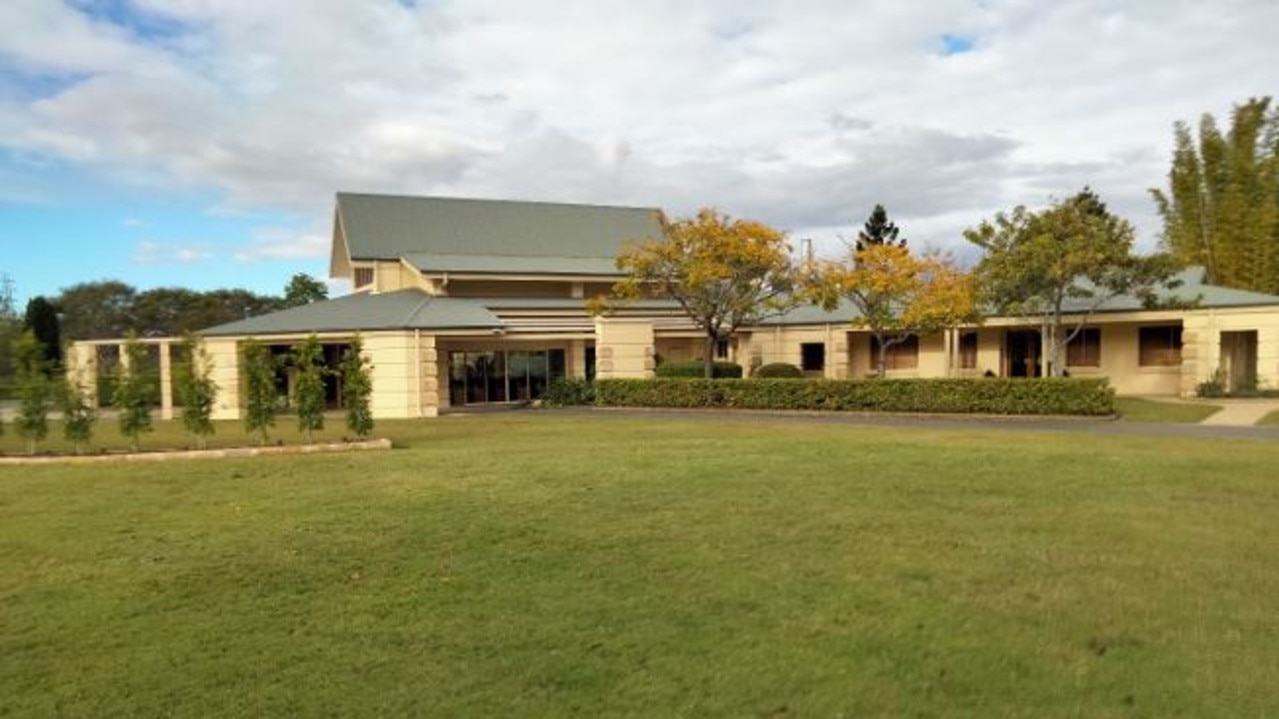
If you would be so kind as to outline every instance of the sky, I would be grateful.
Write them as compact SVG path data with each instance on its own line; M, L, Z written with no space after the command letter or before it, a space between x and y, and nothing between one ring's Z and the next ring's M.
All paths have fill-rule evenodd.
M793 241L811 237L819 254L834 255L880 202L914 247L948 250L971 258L961 231L1020 203L1036 208L1090 186L1137 227L1139 247L1155 248L1160 225L1147 189L1165 185L1175 121L1197 122L1203 112L1225 119L1235 103L1279 92L1279 4L1271 0L878 0L618 0L2 0L0 11L0 275L9 277L18 303L81 282L115 278L138 287L243 288L276 295L297 271L325 278L335 192L346 191L654 206L680 217L706 205L786 229Z

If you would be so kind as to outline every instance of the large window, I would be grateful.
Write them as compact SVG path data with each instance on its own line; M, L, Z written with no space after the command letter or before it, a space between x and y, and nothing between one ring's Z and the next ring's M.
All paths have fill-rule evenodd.
M960 335L958 352L959 352L960 369L977 369L978 347L978 334L975 332L965 332Z
M543 397L549 382L565 377L565 350L552 350L472 351L450 352L450 402L454 405L529 401Z
M1181 365L1182 328L1176 325L1143 327L1139 328L1139 365L1143 367L1154 367L1177 366Z
M1100 367L1101 361L1100 345L1101 333L1099 328L1082 328L1070 341L1067 346L1066 365L1072 367Z
M916 369L918 365L919 343L917 337L913 335L898 343L888 345L886 356L886 370L893 370ZM873 370L877 365L879 353L879 342L873 335L870 339L871 353L871 366Z
M801 346L801 370L808 372L819 372L824 371L825 347L824 343L803 343Z
M353 284L356 289L361 288L373 284L374 278L374 269L371 267L354 267L354 273Z

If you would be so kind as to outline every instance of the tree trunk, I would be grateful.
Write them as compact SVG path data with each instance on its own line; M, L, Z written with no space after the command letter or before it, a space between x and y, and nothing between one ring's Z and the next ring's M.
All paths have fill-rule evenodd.
M881 379L886 377L886 357L888 346L883 337L876 334L877 344L877 353L876 378Z
M714 355L718 338L716 332L707 332L706 341L704 363L704 379L712 379L714 375Z

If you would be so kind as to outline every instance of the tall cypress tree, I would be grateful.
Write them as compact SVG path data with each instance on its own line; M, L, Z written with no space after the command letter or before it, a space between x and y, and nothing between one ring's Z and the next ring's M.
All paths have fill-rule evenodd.
M1167 190L1150 190L1164 223L1163 242L1182 263L1204 265L1210 281L1217 284L1270 293L1279 293L1279 108L1271 108L1271 98L1254 98L1233 108L1229 130L1223 135L1212 115L1204 114L1195 133L1185 122L1177 122L1174 131L1174 149Z
M30 331L39 344L42 355L44 371L46 375L57 370L61 366L62 358L60 323L57 310L54 304L42 296L37 296L28 301L24 318L24 329Z

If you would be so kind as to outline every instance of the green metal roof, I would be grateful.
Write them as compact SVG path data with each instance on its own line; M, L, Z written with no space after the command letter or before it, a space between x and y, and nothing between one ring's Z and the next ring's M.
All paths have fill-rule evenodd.
M364 331L402 329L496 329L502 326L500 320L479 301L457 298L435 297L414 289L380 294L353 294L230 323L204 330L201 334L213 336L291 334L322 332Z
M437 256L474 256L536 258L599 258L612 260L625 240L660 236L661 228L657 209L534 202L338 193L337 214L351 259L396 259L406 255L415 255L414 265L426 270L437 269L431 259Z
M447 272L481 274L539 274L543 275L622 276L611 258L496 255L459 255L416 253L406 253L403 258L419 270L425 272Z

